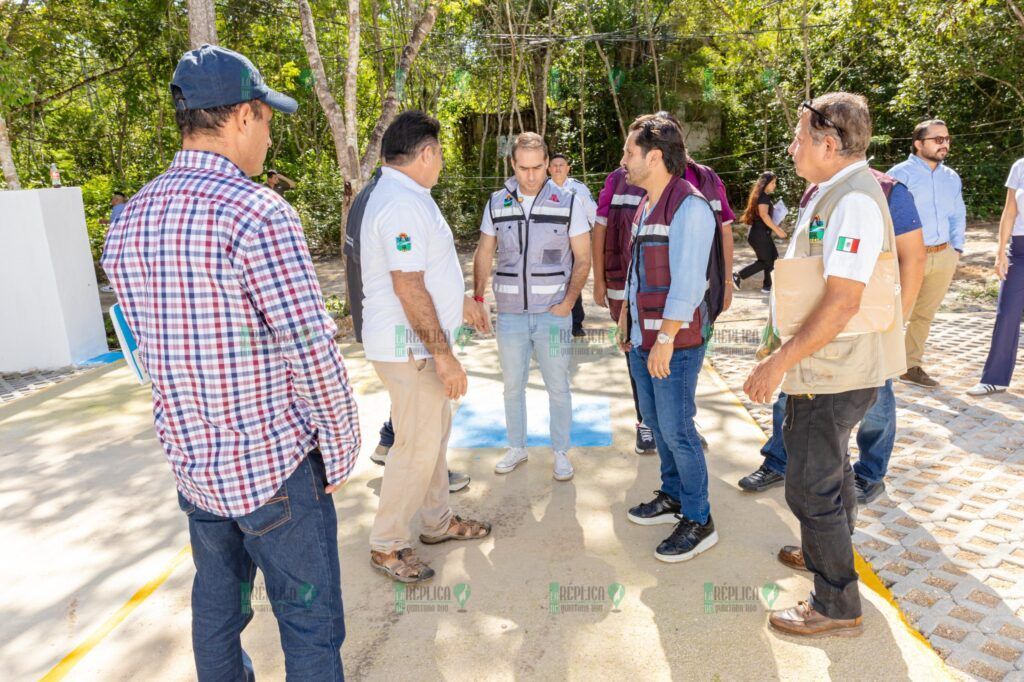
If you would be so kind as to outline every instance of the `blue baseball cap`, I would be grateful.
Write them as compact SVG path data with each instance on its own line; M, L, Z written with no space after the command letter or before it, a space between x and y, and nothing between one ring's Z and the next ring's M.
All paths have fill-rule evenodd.
M296 100L272 89L267 86L258 70L248 58L234 51L214 45L204 44L198 49L185 53L177 64L170 87L176 110L193 110L227 106L255 99L263 102L274 109L289 114L294 113L298 107Z

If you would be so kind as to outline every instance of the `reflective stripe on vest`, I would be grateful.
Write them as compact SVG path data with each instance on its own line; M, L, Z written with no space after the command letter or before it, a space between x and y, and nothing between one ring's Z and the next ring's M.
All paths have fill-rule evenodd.
M493 287L498 313L541 313L564 300L572 269L572 254L568 233L571 224L574 196L570 191L560 188L550 180L541 188L532 205L529 216L525 214L518 193L518 184L513 177L506 183L505 187L491 195L488 205L498 244L498 268L494 275Z

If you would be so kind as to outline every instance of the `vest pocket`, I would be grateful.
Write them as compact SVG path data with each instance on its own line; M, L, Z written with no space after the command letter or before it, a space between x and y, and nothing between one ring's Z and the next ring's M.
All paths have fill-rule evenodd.
M647 245L643 247L642 253L644 265L644 273L647 287L654 288L669 288L671 281L671 275L669 263L669 246L665 245Z
M656 342L657 337L661 330L664 309L669 291L637 292L637 306L639 317L638 323L640 327L642 336L642 348L649 351ZM700 307L693 312L693 319L688 325L684 323L676 334L673 344L674 349L685 349L698 347L704 343L703 334L703 318Z

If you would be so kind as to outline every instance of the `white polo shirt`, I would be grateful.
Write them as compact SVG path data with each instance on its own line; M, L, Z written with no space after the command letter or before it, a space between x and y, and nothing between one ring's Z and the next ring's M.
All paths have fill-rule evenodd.
M361 262L364 299L362 337L367 359L384 362L405 362L410 350L417 360L432 357L411 327L393 287L391 271L424 272L425 286L433 301L440 324L449 345L454 345L458 328L462 325L465 284L451 229L427 189L400 171L385 166L365 208L361 237Z
M878 205L866 194L852 191L840 199L824 228L822 251L825 278L835 276L867 283L870 279L884 242L884 220ZM797 232L809 230L812 223L819 220L815 210L818 202L827 190L855 171L866 166L868 161L861 161L844 168L827 181L820 183L818 190L800 214L797 226L784 258L796 257Z

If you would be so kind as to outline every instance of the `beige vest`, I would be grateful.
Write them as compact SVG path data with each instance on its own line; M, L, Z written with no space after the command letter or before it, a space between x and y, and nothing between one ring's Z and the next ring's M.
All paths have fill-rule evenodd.
M896 312L892 325L886 331L860 334L841 334L815 353L806 357L786 373L781 388L788 394L831 394L866 388L882 386L886 380L899 376L906 370L903 324L899 288L895 287L893 291ZM841 199L851 192L860 192L874 200L881 210L884 223L883 252L895 253L895 235L886 199L878 182L865 166L828 188L814 206L814 212L824 221L827 231L831 215ZM808 231L809 223L794 234L796 257L820 256L823 251L821 241L810 242Z

